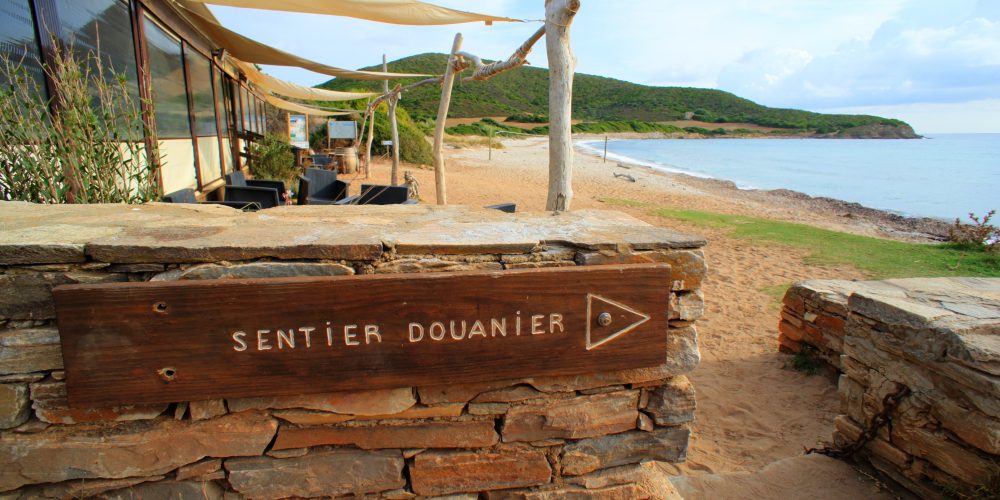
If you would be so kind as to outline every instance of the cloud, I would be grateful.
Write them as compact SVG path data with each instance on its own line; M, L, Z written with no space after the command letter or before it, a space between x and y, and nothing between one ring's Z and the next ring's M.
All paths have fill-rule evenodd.
M1000 9L983 7L984 3L917 1L909 4L898 15L882 24L870 39L842 44L830 53L813 57L807 64L796 66L803 59L796 52L779 47L750 52L721 71L718 87L769 105L816 108L831 107L885 105L916 102L935 103L951 103L996 97L1000 91Z

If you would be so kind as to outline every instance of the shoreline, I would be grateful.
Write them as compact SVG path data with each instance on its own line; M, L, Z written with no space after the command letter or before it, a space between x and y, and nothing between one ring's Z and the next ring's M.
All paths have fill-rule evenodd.
M890 238L908 241L941 243L947 240L951 222L929 217L912 217L886 210L867 207L859 203L827 197L815 197L802 192L784 188L774 189L740 188L734 181L707 176L700 176L678 171L664 170L635 160L629 161L608 158L609 163L614 162L618 167L626 169L636 168L652 174L664 176L696 188L732 194L760 202L794 206L799 209L821 212L873 226ZM661 133L632 133L599 134L579 134L573 136L575 151L586 156L603 159L602 153L581 146L580 142L608 139L650 140L655 139L678 139ZM769 137L776 139L791 139L791 137Z

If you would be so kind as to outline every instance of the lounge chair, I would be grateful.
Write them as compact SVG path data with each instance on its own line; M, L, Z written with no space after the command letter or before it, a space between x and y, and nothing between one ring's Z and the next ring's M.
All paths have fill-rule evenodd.
M506 213L515 213L516 209L516 203L502 203L498 204L486 206L483 208L499 210Z
M298 205L329 205L346 198L349 187L349 183L337 180L337 172L315 168L306 168L303 176L299 176Z
M242 172L233 172L226 175L225 200L237 202L256 202L260 204L261 209L270 208L280 205L285 196L285 187L283 181L259 180L247 180Z
M394 186L362 184L361 189L361 194L343 199L336 202L339 205L379 205L402 204L417 204L418 200L408 198L408 190L407 186Z
M256 211L261 208L260 204L252 201L248 202L244 201L203 201L199 202L196 197L194 189L186 188L168 194L163 197L162 201L169 203L196 204L216 204L238 209L244 211Z

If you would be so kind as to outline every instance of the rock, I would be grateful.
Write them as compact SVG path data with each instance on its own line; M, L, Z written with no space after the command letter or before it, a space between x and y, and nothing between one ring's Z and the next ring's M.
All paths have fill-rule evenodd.
M662 426L671 426L693 421L696 408L696 400L694 387L685 376L677 376L667 381L664 385L652 390L647 390L649 395L648 403L645 409L653 418L656 424Z
M28 387L24 384L0 384L0 429L8 429L19 426L28 420L31 415L30 406L30 402L28 396Z
M177 470L175 479L178 481L183 481L200 477L221 470L222 464L222 459L207 459L203 461L181 467Z
M102 499L111 500L138 500L161 499L185 499L220 500L224 498L224 489L219 483L208 481L157 481L155 482L147 482L124 489L108 492L102 495Z
M63 369L62 353L58 331L53 328L36 328L0 332L0 375L11 374L18 374Z
M140 477L108 480L94 479L84 479L68 481L56 484L42 486L40 495L31 495L49 498L90 498L112 490L120 490L124 488L130 488L143 483L163 480L165 476L157 475L158 476Z
M0 222L0 227L5 228L0 234L0 265L14 265L56 263L86 262L85 243L94 238L114 234L118 228L95 226L84 226L67 221L37 224L38 211L49 211L34 204L25 204L18 215L11 215L18 218L18 224ZM0 211L13 212L11 203L4 201ZM34 212L34 217L25 212Z
M527 385L518 385L516 386L485 392L472 399L472 403L504 403L521 401L546 397L546 394Z
M690 431L683 427L658 428L652 432L637 431L581 440L565 446L562 458L562 470L564 475L581 475L600 469L635 463L645 460L655 460L671 462L685 461Z
M407 485L402 473L404 462L399 450L365 451L350 449L317 449L301 457L282 459L260 457L229 459L224 464L229 473L228 479L233 489L248 498L325 497L351 494L361 495L399 489Z
M401 412L413 406L416 402L412 388L398 388L396 389L380 389L367 391L337 392L296 396L257 397L232 399L226 400L230 412L239 412L252 409L290 409L295 408L319 410L337 413L359 415L388 415Z
M551 401L512 407L505 415L502 434L504 442L525 441L535 441L554 438L566 438L575 439L616 433L635 428L638 416L638 391L631 391L585 396L567 400Z
M270 450L266 452L266 455L271 457L278 458L291 458L300 457L308 454L310 450L306 448L294 448L296 449L278 450Z
M420 402L426 405L459 402L464 403L470 401L481 393L516 385L520 382L516 380L506 380L502 381L496 381L472 383L426 386L418 387L417 391L419 395Z
M487 421L427 422L392 424L383 424L367 426L305 427L282 427L273 446L275 450L310 447L322 445L353 445L363 449L406 448L476 448L494 446L499 440L492 420Z
M501 449L478 451L427 451L416 456L410 470L413 491L419 495L430 496L466 492L474 492L541 485L550 482L551 468L543 451L519 448L501 448Z
M468 413L471 415L502 415L507 412L511 405L508 403L468 403Z
M648 432L652 432L655 428L653 419L650 416L643 412L639 412L639 416L637 422L636 427L641 430Z
M287 422L298 425L324 425L341 423L353 420L355 416L334 413L304 410L277 410L271 413L276 417Z
M143 420L156 418L170 406L166 403L156 404L124 405L108 407L96 407L92 408L70 407L67 398L67 391L65 382L53 381L43 381L30 384L32 405L38 419L46 423L63 424L73 424L86 422Z
M580 252L577 257L577 263L581 265L666 263L670 265L673 282L669 285L673 291L685 290L689 291L699 289L707 271L703 252L699 250L666 250L662 251L623 253L610 251L592 252Z
M142 263L140 264L112 264L107 267L107 272L132 273L159 273L165 271L165 265L157 263Z
M625 484L596 489L587 489L571 486L550 489L518 490L511 490L486 494L485 499L490 500L508 499L515 500L630 500L640 498L647 499L652 497L644 495L644 491L639 486L631 484Z
M254 456L262 453L275 434L278 424L264 413L249 412L205 421L177 421L171 418L104 425L53 426L41 432L30 434L0 434L0 463L7 464L0 473L0 491L10 490L26 484L47 483L86 478L112 479L163 474L206 457Z
M576 262L569 260L565 261L548 261L528 262L505 264L507 269L536 269L541 268L564 267L576 266Z
M673 320L694 321L702 317L704 313L704 297L703 293L700 289L695 291L685 292L675 292L670 295L671 299L668 319Z
M68 284L85 283L89 284L96 283L123 282L127 280L126 275L82 271L68 272L9 272L0 276L0 318L42 320L55 318L55 310L51 291L54 286Z
M328 276L354 275L354 268L340 264L308 262L254 262L250 263L231 265L207 264L197 265L185 270L180 274L179 279L186 280L268 278L281 277Z
M213 418L226 414L227 410L224 400L220 399L211 400L193 401L189 403L189 410L191 418L195 420L201 420Z
M501 261L507 264L513 264L531 262L558 261L573 261L577 253L575 249L557 245L543 245L531 253L525 254L505 254L501 255ZM576 265L574 261L573 265Z
M926 460L948 474L970 485L984 485L995 470L995 465L990 458L980 455L950 440L944 433L903 425L894 425L891 430L892 442L895 446L909 454Z
M503 265L498 262L466 262L446 260L434 257L425 259L402 259L375 264L375 273L406 273L466 271L476 270L483 271L498 271L503 269Z

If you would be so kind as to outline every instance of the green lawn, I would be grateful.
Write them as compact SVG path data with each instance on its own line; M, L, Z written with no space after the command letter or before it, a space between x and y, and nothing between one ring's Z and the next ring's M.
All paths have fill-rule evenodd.
M904 277L965 276L1000 277L1000 254L991 253L944 244L921 244L900 242L833 231L807 225L760 218L689 210L676 210L624 199L603 199L607 204L647 209L649 213L660 217L688 222L696 225L727 230L730 236L757 242L768 242L806 249L810 252L806 262L817 264L849 264L877 279Z

